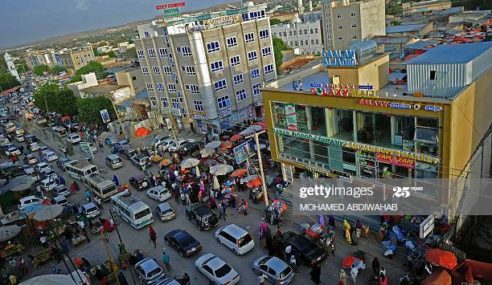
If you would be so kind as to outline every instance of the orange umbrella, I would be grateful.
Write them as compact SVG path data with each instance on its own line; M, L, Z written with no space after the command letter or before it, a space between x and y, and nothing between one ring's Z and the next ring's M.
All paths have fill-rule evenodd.
M425 256L427 261L435 265L440 266L446 269L452 270L453 268L457 266L457 258L454 253L435 248L427 250L427 251Z
M231 142L235 142L240 140L241 138L242 140L242 136L238 134L234 134L236 135L233 135L230 139Z
M233 171L230 176L231 177L242 177L248 173L247 169L236 169L238 170Z
M246 183L247 187L254 188L256 188L262 185L262 181L260 177L258 175L256 178Z
M224 141L220 146L221 149L223 150L232 148L232 142L230 141Z
M151 131L144 127L141 127L137 128L135 132L135 136L139 137L143 137L148 135L152 132Z

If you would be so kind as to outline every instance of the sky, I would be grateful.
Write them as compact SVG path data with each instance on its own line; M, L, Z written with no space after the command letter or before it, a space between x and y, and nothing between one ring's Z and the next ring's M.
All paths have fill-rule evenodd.
M169 3L180 2L180 0L66 0L0 0L1 19L0 24L0 48L23 44L56 36L120 25L135 21L149 19L159 15L161 11L155 9L156 5ZM186 4L185 10L193 10L230 2L230 0L185 0Z

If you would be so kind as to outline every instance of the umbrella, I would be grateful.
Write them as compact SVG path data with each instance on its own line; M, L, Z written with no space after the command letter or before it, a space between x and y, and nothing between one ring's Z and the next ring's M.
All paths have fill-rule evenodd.
M210 148L205 148L201 150L200 149L200 153L202 157L207 157L211 155L215 152L215 150Z
M204 162L207 166L208 166L210 167L218 164L218 162L212 159L209 159Z
M171 164L173 162L169 159L165 158L162 160L161 159L160 165L164 167L165 167Z
M77 282L75 284L70 274L49 274L33 277L18 284L20 285L44 285L48 284L53 285L66 285L85 284L83 280L80 280L79 275L84 279L84 275L80 270L78 275L74 270L71 274Z
M218 189L220 188L220 184L218 180L218 178L219 177L215 176L213 178L213 189L217 190Z
M248 172L247 169L236 169L238 170L234 170L231 174L230 177L241 177L245 176Z
M261 127L263 128L261 129L265 129L263 130L267 129L267 126L265 122L257 122L253 125L257 125Z
M273 200L271 205L273 206L271 207L278 209L280 213L282 213L287 210L287 206L286 203L283 202L279 200Z
M148 135L152 132L151 131L144 127L140 127L136 129L135 134L136 137L143 137Z
M186 169L197 166L200 162L198 159L194 158L188 158L184 160L183 160L180 165L181 165L181 168L185 168Z
M246 177L245 177L240 180L241 183L246 183L257 178L259 176L257 175L250 175Z
M231 142L235 142L240 140L241 138L242 140L242 136L238 134L234 134L236 135L233 135L230 139Z
M250 126L241 132L239 134L243 136L249 135L259 131L262 130L262 127L258 125L254 125Z
M260 177L258 175L255 179L248 181L246 185L250 188L256 188L262 185L262 181Z
M453 268L457 266L457 259L454 253L435 248L427 250L427 251L425 255L427 261L435 265L440 266L446 269L452 270Z
M7 226L0 227L0 242L8 241L9 240L13 238L19 234L22 228L16 225L9 225Z
M218 148L222 143L221 141L213 141L205 145L205 148L214 149Z
M228 141L224 141L220 146L221 149L223 150L232 148L232 142Z
M51 220L59 216L63 211L63 207L58 204L54 204L56 205L45 206L36 211L34 217L35 220L41 222Z
M223 164L219 164L211 167L210 168L210 173L217 176L225 175L233 171L233 167L231 165Z

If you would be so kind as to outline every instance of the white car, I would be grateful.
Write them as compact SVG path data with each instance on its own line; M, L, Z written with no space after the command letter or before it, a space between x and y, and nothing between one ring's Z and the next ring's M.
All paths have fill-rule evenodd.
M44 162L42 162L38 163L35 167L35 170L40 173L45 171L52 170L51 167L51 166Z
M66 138L66 141L72 144L76 144L81 142L81 140L80 136L76 133L71 133L73 134L69 134Z
M18 208L20 211L27 210L30 208L32 208L41 204L42 204L43 200L37 197L33 196L28 196L20 199L19 202Z
M254 242L251 236L247 231L240 227L234 224L229 225L225 226L216 231L215 236L217 240L220 244L224 245L233 251L237 255L242 255L250 251L254 248Z
M12 146L9 146L7 150L6 149L5 154L6 156L10 156L14 155L17 156L21 155L21 153L19 149L14 145L10 145Z
M150 188L147 192L147 196L152 199L157 201L160 202L166 201L167 199L171 198L171 194L170 191L162 186L155 186L157 187Z
M24 142L25 140L24 135L22 134L17 134L15 139L16 139L17 142Z
M31 151L32 152L38 151L39 149L39 144L36 142L31 143L29 144L29 148Z
M46 161L51 162L58 160L60 158L52 151L48 151L50 150L43 152L43 157L44 157Z
M211 253L207 253L199 257L195 262L195 267L206 277L214 284L226 285L231 285L239 283L240 277L237 271L235 270L220 258Z
M177 142L177 146L176 143L173 139L169 144L168 147L168 151L171 152L176 152L183 144L187 142L187 140L183 139L178 139Z
M58 185L54 179L51 178L53 177L48 177L40 182L40 187L41 187L43 191L50 191L52 190Z

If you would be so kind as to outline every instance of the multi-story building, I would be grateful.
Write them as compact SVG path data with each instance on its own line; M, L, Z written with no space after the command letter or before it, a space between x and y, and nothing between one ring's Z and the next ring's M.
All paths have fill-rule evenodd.
M414 14L422 14L431 12L442 11L448 9L452 7L452 1L448 0L431 0L427 1L414 1L410 2L402 3L403 14L404 16Z
M64 49L54 54L55 59L56 63L63 66L68 69L71 69L76 71L90 62L96 60L93 50L92 46L88 45L88 46L70 49Z
M207 124L218 129L226 129L239 122L263 115L261 90L265 82L276 81L276 72L269 21L265 13L266 5L255 5L250 4L239 9L198 15L161 22L156 21L138 27L140 39L135 41L137 53L153 110L160 112L164 122L175 121L178 126L189 126L194 121L196 127L205 129Z
M140 68L127 68L127 69L120 71L116 72L115 74L116 80L118 85L125 85L130 87L132 96L134 96L141 92L145 90L146 87L142 72L141 72Z
M348 48L352 41L359 41L367 39L377 35L385 35L385 0L328 0L323 0L322 5L322 25L324 46L328 50L332 50L339 49L343 50Z
M12 76L13 76L19 81L20 81L20 77L17 70L13 59L11 55L6 52L4 55L4 59L7 66L8 70Z
M52 67L57 64L54 58L54 51L49 49L47 50L40 51L28 50L27 55L26 62L29 68L31 69L36 66L41 65L46 65L50 67Z
M303 22L298 16L295 16L291 23L285 24L279 24L271 26L272 35L279 38L291 48L298 48L301 54L312 54L321 53L324 47L322 37L321 24L321 20L313 21L307 21Z

